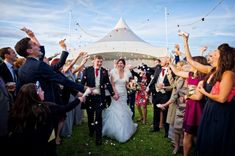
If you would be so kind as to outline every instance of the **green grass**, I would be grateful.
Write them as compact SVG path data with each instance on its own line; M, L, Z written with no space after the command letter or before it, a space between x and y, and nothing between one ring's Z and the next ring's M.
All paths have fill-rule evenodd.
M145 125L138 123L138 128L136 132L128 142L124 143L118 143L117 141L104 137L102 140L103 144L99 146L95 146L95 137L88 137L88 130L86 114L84 111L85 118L84 116L85 121L80 125L74 127L72 137L63 139L62 144L58 146L58 156L84 156L88 155L101 156L113 156L111 155L120 156L144 156L142 155L166 156L171 155L173 148L170 140L163 137L164 135L163 129L159 132L153 133L149 132L151 127L152 119L152 114L153 110L151 105L148 105L148 113L147 124ZM136 114L135 121L140 117L136 109ZM177 155L183 155L182 154Z

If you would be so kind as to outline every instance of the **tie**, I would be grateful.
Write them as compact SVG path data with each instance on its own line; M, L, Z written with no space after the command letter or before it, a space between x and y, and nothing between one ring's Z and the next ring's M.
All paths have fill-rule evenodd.
M15 83L17 78L16 77L15 71L13 65L11 68L13 75L13 80Z
M97 78L98 74L99 68L96 68L95 74Z
M163 67L162 69L161 73L162 71L162 76L164 76L164 73L165 69Z

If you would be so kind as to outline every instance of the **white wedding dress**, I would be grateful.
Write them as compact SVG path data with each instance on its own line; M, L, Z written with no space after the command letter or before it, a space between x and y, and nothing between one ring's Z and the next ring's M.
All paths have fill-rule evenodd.
M127 75L129 75L127 73L123 74L125 75L123 79L120 79L118 74L116 70L112 70L110 74L112 75L114 79L115 87L120 97L117 101L113 99L112 99L110 107L103 111L103 122L102 135L116 140L121 143L128 141L135 132L137 128L137 124L133 122L132 117L132 112L128 106L127 103L127 96L126 83L129 79Z

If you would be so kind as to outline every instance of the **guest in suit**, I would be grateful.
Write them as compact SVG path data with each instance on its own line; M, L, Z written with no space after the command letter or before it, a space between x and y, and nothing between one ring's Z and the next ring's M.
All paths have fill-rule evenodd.
M105 89L109 90L110 95L114 97L116 100L116 97L109 79L108 71L102 67L103 58L102 57L97 55L98 56L95 56L93 61L94 65L86 68L83 73L82 84L88 87L94 88L91 94L87 97L86 102L86 108L88 116L88 118L89 136L92 137L95 131L96 135L96 144L101 146L102 142L102 109L106 107L105 104ZM94 118L94 112L95 114L95 121Z
M49 65L44 62L39 60L42 54L40 46L34 43L30 38L26 37L17 42L18 43L14 46L18 54L26 58L26 61L24 65L19 69L18 73L18 77L17 90L19 90L22 85L28 83L39 81L42 87L42 88L45 92L45 100L48 101L54 102L56 97L54 96L53 83L57 83L74 89L83 92L84 90L84 86L71 81L61 74L55 72Z
M0 57L4 60L0 65L0 75L4 81L4 82L9 90L12 96L15 97L15 84L17 80L17 75L13 65L13 63L16 59L16 55L15 51L11 48L10 47L0 48ZM15 83L12 83L13 82Z
M168 101L171 95L171 91L172 89L171 84L172 80L170 78L168 71L169 70L167 66L168 66L167 58L163 58L161 61L161 65L159 65L157 66L155 71L153 80L151 81L149 86L149 90L152 94L152 100L154 112L153 117L153 130L152 128L151 132L156 132L160 130L159 126L160 120L160 116L161 108L157 107L157 104L164 103ZM167 137L168 135L169 126L166 122L168 108L167 106L163 112L163 121L165 132L165 136L163 137Z
M71 81L62 74L59 73L54 71L51 66L50 66L46 63L40 60L45 52L44 53L44 48L40 47L37 43L33 42L34 41L27 37L22 39L16 43L15 48L16 52L21 56L26 58L26 62L25 63L18 71L18 78L16 92L25 84L30 83L34 83L38 80L40 82L41 86L45 93L45 101L54 102L56 102L56 93L55 95L56 90L54 86L56 82L57 83L67 87L72 88L78 91L83 92L84 90L84 86ZM56 148L53 149L54 153L50 155L57 155L56 152ZM55 125L58 124L55 119L54 121Z

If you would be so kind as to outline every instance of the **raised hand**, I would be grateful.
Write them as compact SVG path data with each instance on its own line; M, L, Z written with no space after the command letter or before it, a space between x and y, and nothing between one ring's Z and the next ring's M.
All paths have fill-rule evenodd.
M201 57L202 56L203 56L205 51L206 51L208 47L206 45L200 48Z
M86 99L85 97L78 97L78 98L82 104L83 103L84 103Z
M64 40L60 40L59 43L60 47L64 50L67 50L67 47L65 43L66 39L62 39Z
M35 37L34 33L29 29L25 27L24 27L19 30L22 30L24 32L31 38Z
M187 37L189 37L189 33L185 32L179 32L178 35L181 36L189 38Z
M29 29L25 27L24 27L19 30L21 30L26 33L31 40L35 43L40 46L40 43L33 32L34 31L32 31Z

